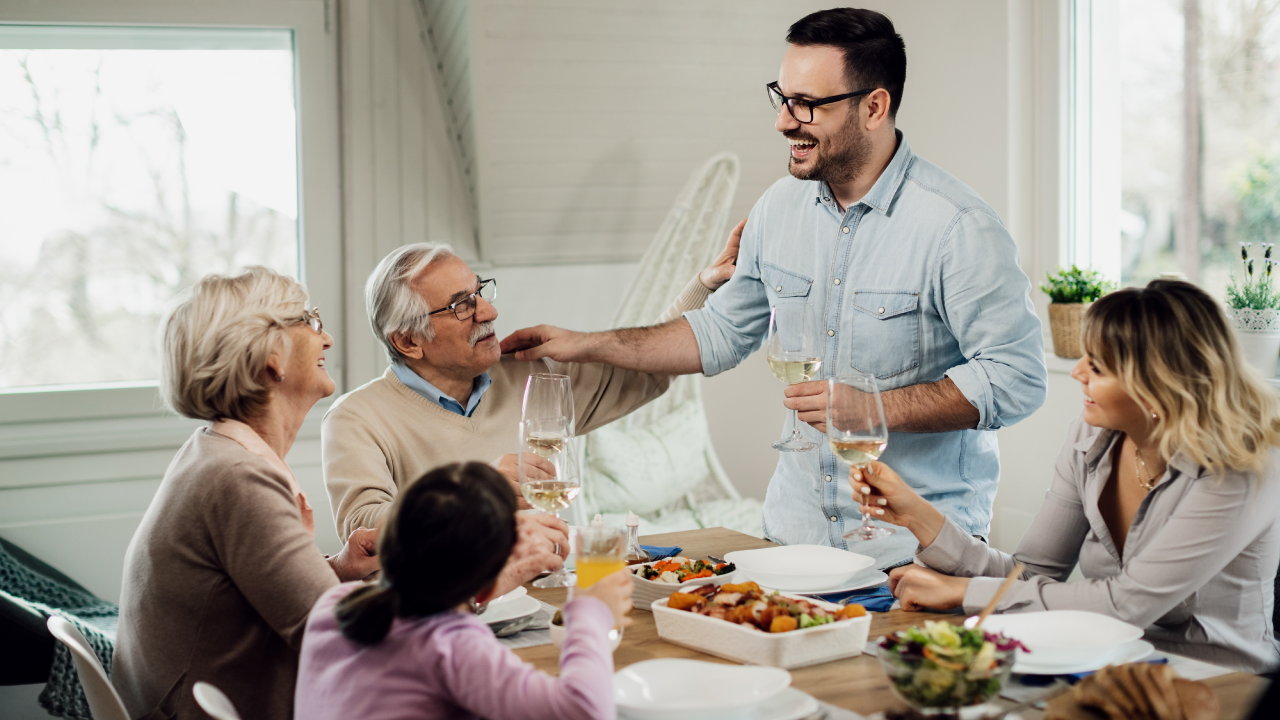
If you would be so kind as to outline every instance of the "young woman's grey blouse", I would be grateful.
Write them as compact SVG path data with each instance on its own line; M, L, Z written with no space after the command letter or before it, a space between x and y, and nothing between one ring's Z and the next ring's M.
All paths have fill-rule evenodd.
M1098 508L1099 494L1112 473L1114 451L1123 438L1122 433L1094 428L1078 417L1057 460L1054 477L1041 509L1012 556L987 546L949 521L934 542L915 555L921 564L950 575L973 577L964 598L965 612L978 612L993 596L1005 575L1021 560L1027 569L997 606L997 613L1073 609L1102 613L1146 629L1146 639L1165 651L1254 673L1275 668L1280 660L1273 624L1274 582L1280 555L1280 450L1272 449L1272 464L1260 479L1256 473L1231 471L1219 480L1178 453L1156 487L1141 501L1120 554ZM1077 562L1085 579L1066 582Z

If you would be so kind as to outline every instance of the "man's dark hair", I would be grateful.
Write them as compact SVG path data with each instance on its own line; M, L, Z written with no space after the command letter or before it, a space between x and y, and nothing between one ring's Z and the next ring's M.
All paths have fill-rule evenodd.
M801 46L832 46L842 50L845 58L845 73L850 83L849 91L879 88L886 89L891 99L889 113L891 118L895 118L900 105L906 76L906 61L905 44L888 17L875 11L852 8L836 8L813 13L794 23L789 29L786 39L788 43Z

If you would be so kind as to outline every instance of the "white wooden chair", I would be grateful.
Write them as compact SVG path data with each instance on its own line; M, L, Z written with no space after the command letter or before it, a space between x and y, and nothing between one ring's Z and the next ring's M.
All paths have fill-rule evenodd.
M194 684L193 693L197 702L206 713L216 720L242 720L229 698L215 686L207 682L199 681Z
M94 720L131 720L120 697L112 685L95 652L77 628L64 618L55 615L48 618L47 625L52 635L69 649Z
M644 518L642 530L646 534L721 525L760 536L760 502L742 498L725 473L710 441L699 376L675 377L664 395L621 420L590 433L578 446L583 456L583 499L575 505L575 522L582 523L594 513L604 513L612 524L619 524L619 517L632 509ZM714 156L690 177L640 263L640 267L612 321L612 327L651 325L697 272L706 267L724 246L729 225L728 216L739 178L739 161L735 154L725 152Z

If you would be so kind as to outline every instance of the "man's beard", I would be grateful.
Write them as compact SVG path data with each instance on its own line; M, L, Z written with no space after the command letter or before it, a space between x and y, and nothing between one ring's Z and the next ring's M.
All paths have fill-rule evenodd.
M788 169L792 176L801 180L825 181L829 185L841 185L852 181L867 166L871 153L871 144L869 136L859 128L859 114L854 109L838 135L826 142L814 145L817 154L807 167L797 168L794 156L789 158ZM810 140L816 142L816 138L798 128L783 134L790 139Z
M495 326L493 321L489 321L475 326L471 331L468 340L470 346L474 347L479 340L495 332Z

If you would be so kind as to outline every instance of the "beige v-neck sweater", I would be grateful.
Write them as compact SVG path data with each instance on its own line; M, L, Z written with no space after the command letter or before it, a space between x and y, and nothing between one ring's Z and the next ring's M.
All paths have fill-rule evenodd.
M326 414L322 424L322 461L325 481L340 537L347 537L356 527L376 527L403 485L416 480L432 468L448 463L470 461L490 462L516 450L523 392L528 376L539 372L555 372L570 375L575 406L577 432L581 435L621 417L662 394L669 384L670 377L633 372L598 363L582 364L545 361L522 362L506 354L489 371L492 383L469 418L444 409L405 386L391 371L339 398ZM702 306L710 293L695 277L657 322L665 322Z

